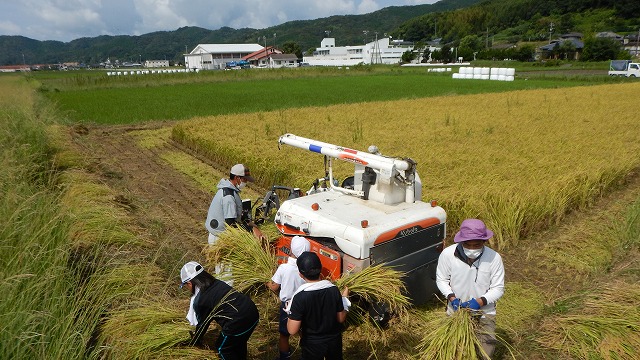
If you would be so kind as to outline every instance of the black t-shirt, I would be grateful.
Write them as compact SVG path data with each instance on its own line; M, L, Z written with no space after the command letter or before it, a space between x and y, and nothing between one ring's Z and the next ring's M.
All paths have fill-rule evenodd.
M194 309L198 322L195 335L191 342L197 344L208 328L212 320L215 320L221 327L223 333L227 335L238 335L250 329L259 319L258 309L252 300L247 296L238 292L222 281L215 279L213 284L204 290L201 290L194 301Z
M301 291L294 296L291 306L289 319L301 321L301 343L315 343L341 336L342 325L337 321L337 313L343 311L342 297L337 287L334 286L324 289L309 291Z

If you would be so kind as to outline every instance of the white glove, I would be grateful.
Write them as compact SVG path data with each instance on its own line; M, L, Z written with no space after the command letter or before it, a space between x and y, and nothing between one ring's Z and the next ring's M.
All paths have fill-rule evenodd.
M343 296L342 298L342 302L343 304L344 310L349 311L349 309L351 306L352 305L350 301L347 297Z

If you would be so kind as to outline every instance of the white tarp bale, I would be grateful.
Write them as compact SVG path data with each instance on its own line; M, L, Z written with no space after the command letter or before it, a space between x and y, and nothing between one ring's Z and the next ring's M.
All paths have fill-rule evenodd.
M474 67L473 72L474 75L481 75L482 73L482 68L478 67Z
M506 75L498 75L498 81L506 81Z
M452 76L453 79L459 79L461 74L455 73L453 73Z
M490 68L490 75L497 75L499 74L498 70L499 72L499 68Z
M514 81L514 76L507 75L506 77L505 75L505 81Z
M499 68L498 73L498 75L502 75L505 76L506 74L506 68Z
M486 74L488 75L483 75L485 74L481 75L481 79L484 80L488 80L490 79L490 75Z
M515 68L507 68L506 70L506 74L504 75L510 76L514 76L515 74Z
M498 79L499 75L495 74L491 74L489 79L491 80L495 80L496 81L500 79Z
M484 68L481 68L481 74L484 75L490 75L490 68L486 67L482 67Z

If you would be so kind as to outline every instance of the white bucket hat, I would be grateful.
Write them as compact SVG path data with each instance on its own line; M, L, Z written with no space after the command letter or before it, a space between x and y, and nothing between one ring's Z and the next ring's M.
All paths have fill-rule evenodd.
M311 250L310 249L310 245L309 241L305 238L300 236L294 236L291 241L291 251L292 253L296 258L300 256L303 252Z
M180 272L181 278L182 284L181 282L180 288L182 288L185 284L204 271L204 268L198 263L194 261L190 261L183 266Z

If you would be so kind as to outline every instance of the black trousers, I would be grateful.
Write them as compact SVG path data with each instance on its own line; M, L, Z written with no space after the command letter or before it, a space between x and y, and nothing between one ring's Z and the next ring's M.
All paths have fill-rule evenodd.
M257 324L257 321L253 327L239 335L227 335L221 332L216 341L215 346L221 360L246 360L248 354L247 343Z
M301 345L302 349L302 353L301 360L343 360L342 351L342 333L340 335L327 341L318 342L310 341L306 341Z

